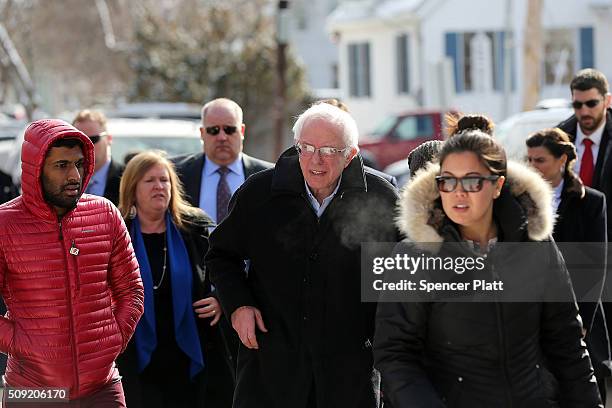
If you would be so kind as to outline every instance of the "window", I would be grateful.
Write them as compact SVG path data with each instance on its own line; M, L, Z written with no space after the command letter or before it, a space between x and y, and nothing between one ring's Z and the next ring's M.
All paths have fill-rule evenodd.
M503 91L505 78L505 51L506 33L504 31L466 32L462 33L452 32L445 34L445 54L451 58L453 63L456 92L481 91L493 90L498 91ZM514 78L514 62L512 57L511 63L512 89L515 89Z
M338 65L337 63L333 63L331 66L331 87L336 89L339 88L339 84Z
M403 34L396 37L396 64L397 90L398 94L406 94L410 93L410 53L409 34Z
M421 115L419 116L410 116L403 118L394 131L394 136L401 140L411 140L424 137L432 137L434 132L433 120L431 116L427 115Z
M367 97L371 96L370 79L370 47L369 43L355 43L348 45L349 61L349 94L353 97Z
M302 2L297 2L293 7L294 13L294 17L296 22L297 30L304 31L308 29L308 17L307 12Z
M583 68L594 67L594 59L593 29L588 27L578 29L570 28L546 30L543 34L543 42L544 46L543 63L544 67L543 72L543 81L545 85L565 85L570 83L575 72Z

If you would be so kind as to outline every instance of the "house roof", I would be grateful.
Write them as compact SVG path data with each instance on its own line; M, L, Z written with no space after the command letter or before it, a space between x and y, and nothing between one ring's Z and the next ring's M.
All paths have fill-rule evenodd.
M340 4L328 17L328 26L336 25L374 19L380 19L393 18L403 14L410 14L416 12L420 5L427 0L356 0L354 1L347 1Z

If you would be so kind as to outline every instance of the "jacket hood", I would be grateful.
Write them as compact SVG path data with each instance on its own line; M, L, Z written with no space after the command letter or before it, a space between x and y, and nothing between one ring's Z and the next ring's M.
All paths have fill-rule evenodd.
M21 154L22 180L22 192L24 203L33 214L41 218L56 219L56 214L52 207L45 201L42 188L41 178L46 154L51 144L58 139L69 138L75 138L81 140L83 147L83 153L85 160L85 170L82 182L82 191L84 191L94 171L94 165L95 157L93 144L87 136L66 122L58 119L43 119L31 123L25 131Z
M505 237L512 237L521 231L526 232L528 239L536 241L547 240L553 232L554 218L552 207L552 188L537 172L523 164L510 161L508 164L506 180L500 196L495 200L494 209L494 215L502 230ZM410 241L425 243L439 243L444 241L442 226L450 222L441 208L440 197L435 180L440 171L439 165L430 163L427 167L416 173L415 177L402 191L399 203L399 214L396 221L399 229L407 236Z

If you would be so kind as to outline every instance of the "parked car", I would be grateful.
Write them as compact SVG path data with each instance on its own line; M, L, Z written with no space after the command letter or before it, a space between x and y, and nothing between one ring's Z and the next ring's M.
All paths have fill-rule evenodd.
M508 157L517 160L523 160L526 153L525 140L531 133L544 128L553 127L573 114L569 101L561 99L542 100L537 106L537 109L516 114L499 123L495 129L495 137L504 147ZM388 165L383 171L396 177L399 187L403 186L408 180L410 175L406 153L398 160Z
M138 152L150 149L157 149L166 151L169 156L198 152L202 150L201 140L197 123L191 121L156 119L114 119L110 118L107 123L108 132L113 135L112 150L112 156L115 160L123 162L128 153ZM20 158L21 147L25 131L25 126L19 133L16 139L6 146L3 154L1 141L0 144L0 169L11 175L15 184L19 185L21 173Z
M108 132L113 136L112 149L112 157L116 160L123 162L127 154L152 149L165 150L169 156L199 152L202 148L198 124L192 121L157 119L116 119L110 118L107 124Z
M122 104L113 109L107 110L106 115L110 118L143 118L166 119L189 120L199 122L201 117L201 106L196 104L187 103L155 102L143 102L139 103L130 103Z
M410 151L425 141L445 138L443 127L444 117L447 112L438 110L423 110L421 111L407 112L389 117L382 121L370 134L363 136L360 140L360 147L364 156L368 156L375 168L382 169L399 160L405 159Z
M523 160L526 154L526 150L525 141L530 134L541 129L553 127L573 114L573 110L568 107L555 107L547 109L538 109L519 113L514 115L499 123L495 129L495 138L504 146L508 158L519 160Z
M410 171L408 163L407 157L397 161L384 168L383 172L395 177L397 181L398 188L402 188L410 179Z

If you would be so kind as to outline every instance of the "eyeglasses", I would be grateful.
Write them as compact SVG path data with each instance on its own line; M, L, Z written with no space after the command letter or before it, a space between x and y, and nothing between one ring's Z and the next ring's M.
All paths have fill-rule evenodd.
M300 155L305 157L309 157L313 155L318 151L321 157L326 158L330 158L351 148L347 147L340 149L333 147L326 147L328 146L317 148L312 145L305 143L298 143L294 146Z
M101 132L101 133L96 135L92 135L88 136L90 140L91 140L93 144L95 144L103 137L107 135L107 132Z
M206 127L205 129L207 133L208 134L214 136L218 135L220 132L222 128L225 133L225 134L230 135L234 134L237 130L237 126L229 126L226 125L222 126L214 126Z
M581 101L574 101L572 102L572 106L575 110L579 110L582 108L583 104L587 106L589 108L593 108L597 106L602 100L598 99L592 99L583 102Z
M496 175L490 175L488 176L468 176L460 178L452 176L437 176L436 178L437 186L439 191L449 193L455 191L455 190L460 182L465 192L478 192L482 190L484 182L484 180L488 180L492 182L498 180L500 176Z

